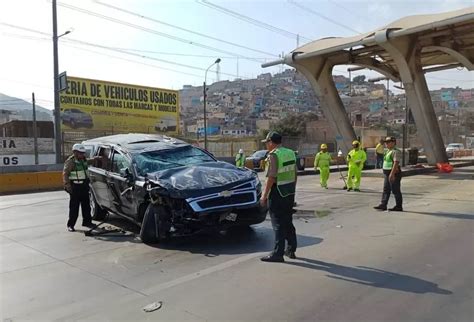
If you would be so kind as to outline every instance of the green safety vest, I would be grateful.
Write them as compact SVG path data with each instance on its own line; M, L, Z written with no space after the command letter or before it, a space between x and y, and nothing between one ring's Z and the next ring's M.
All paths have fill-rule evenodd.
M396 151L394 150L400 151L399 149L395 148L393 149L388 151L384 154L383 165L383 170L391 170L393 166L393 151Z
M277 181L276 183L277 189L281 197L286 197L295 194L296 178L296 156L293 150L282 147L280 147L269 153L275 155L278 161L277 168Z
M87 162L82 161L80 160L74 159L74 168L69 175L69 179L72 181L83 181L87 179Z
M236 166L239 167L244 167L245 165L245 155L243 154L237 154L235 158Z
M331 156L328 152L321 152L321 151L316 154L314 165L316 168L316 165L321 168L322 167L328 167L330 166Z

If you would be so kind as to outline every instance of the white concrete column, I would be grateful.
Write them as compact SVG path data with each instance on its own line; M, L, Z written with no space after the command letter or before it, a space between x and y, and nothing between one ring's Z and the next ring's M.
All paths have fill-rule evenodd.
M306 62L304 60L290 63L309 80L319 99L321 108L329 124L342 139L337 141L339 147L346 155L350 150L352 141L357 138L344 106L335 86L332 76L332 71L333 65L323 58L319 58Z
M405 37L397 38L392 40L387 37L387 31L378 31L375 37L376 42L390 54L396 64L399 71L401 80L403 83L411 110L415 121L417 130L423 143L426 153L428 164L433 165L439 162L447 162L447 156L445 150L443 141L432 103L429 91L421 64L420 59L420 54L421 48L417 47L415 38Z

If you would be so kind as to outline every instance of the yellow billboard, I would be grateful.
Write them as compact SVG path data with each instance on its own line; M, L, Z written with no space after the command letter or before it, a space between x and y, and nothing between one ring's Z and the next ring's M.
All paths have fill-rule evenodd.
M384 97L385 95L385 90L381 89L377 90L375 90L370 92L370 98L373 99L379 99Z
M118 83L74 77L67 77L68 88L60 93L61 124L63 131L101 131L109 133L123 133L132 132L177 134L179 124L179 98L178 91Z

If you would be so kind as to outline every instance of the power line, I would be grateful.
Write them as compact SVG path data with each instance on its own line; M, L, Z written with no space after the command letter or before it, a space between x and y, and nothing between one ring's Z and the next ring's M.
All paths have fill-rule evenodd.
M76 43L82 45L103 49L121 53L122 54L134 56L146 59L158 61L186 68L204 71L206 70L203 68L185 64L178 63L167 60L147 56L129 52L125 50L121 50L114 47L111 47L74 39L69 38L67 39L61 39L61 42L66 44L69 43ZM43 35L50 36L49 34L39 31L28 28L0 22L0 25L4 25L26 31L36 33ZM45 40L49 42L49 39L38 37L27 36L27 39ZM226 73L220 73L223 75L234 77L238 77L237 75ZM168 69L163 67L162 69L177 72L176 70ZM184 73L192 76L198 76L194 74ZM23 39L24 37L19 36ZM185 72L178 72L183 73Z
M206 38L216 41L244 49L275 57L278 57L273 54L261 50L255 49L242 45L222 39L215 37L184 28L153 18L122 8L108 4L102 2L98 0L94 0L97 4L119 11L147 20L173 28Z
M232 52L227 51L214 47L206 45L190 40L175 36L149 28L138 25L122 20L108 16L88 10L63 3L58 3L59 6L88 15L113 22L122 25L153 34L170 39L192 45L209 50L222 53L243 59L247 59L246 57ZM257 60L249 59L252 61L261 62Z
M129 55L147 59L158 61L178 66L196 70L204 71L207 69L203 68L194 66L180 63L174 62L167 60L157 58L130 52L124 50L116 49L113 47L106 46L92 43L88 42L69 38L62 41L65 42L73 42L75 43L93 47L109 50ZM220 74L232 77L236 77L236 75L227 73L222 73Z
M355 15L359 17L359 19L367 19L363 17L358 13L356 12L352 9L350 9L333 0L327 0L334 5L343 9L352 15Z
M315 15L332 23L346 29L356 33L359 34L362 33L350 27L340 23L339 22L332 19L301 4L293 0L287 0L289 3L303 10Z
M300 37L309 41L312 41L313 39L306 37L300 35L269 24L239 13L223 7L212 3L206 0L196 0L196 2L200 4L234 17L265 29L279 34L293 39L296 37Z
M181 71L176 70L143 62L130 59L114 55L112 55L80 47L65 43L64 45L84 51L89 52L108 57L126 61L143 65L158 69L163 70L169 71L184 75L192 76L197 78L202 79L202 75L199 75Z
M114 47L110 47L116 49L135 52L149 53L162 55L179 56L189 57L206 58L213 58L218 59L216 58L227 59L234 59L238 60L240 58L238 57L232 56L228 56L204 55L192 54L178 53L166 52L147 50L142 50L130 48ZM254 59L263 61L268 60L273 58L265 57L245 57L248 59Z

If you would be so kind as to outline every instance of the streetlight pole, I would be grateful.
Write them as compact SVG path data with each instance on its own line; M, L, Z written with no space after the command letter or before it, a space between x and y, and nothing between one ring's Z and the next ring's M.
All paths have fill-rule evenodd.
M60 114L59 91L59 81L58 74L59 76L58 57L58 39L63 36L70 33L70 31L67 31L61 35L58 36L57 29L57 7L56 0L52 0L52 10L53 32L52 41L53 39L53 51L54 69L53 73L54 81L54 112L55 138L55 145L56 163L62 163L61 146L61 129Z
M61 136L60 115L59 92L59 81L58 76L59 72L58 61L58 46L57 23L57 9L56 0L52 0L53 30L53 48L54 70L54 75L53 73L54 81L54 113L55 135L55 143L56 163L62 163L61 152Z
M205 78L203 86L203 97L204 117L204 146L206 151L208 147L207 144L207 114L206 110L207 100L207 92L206 85L207 77L207 73L212 66L219 63L221 60L219 57L215 62L208 67L205 72Z

